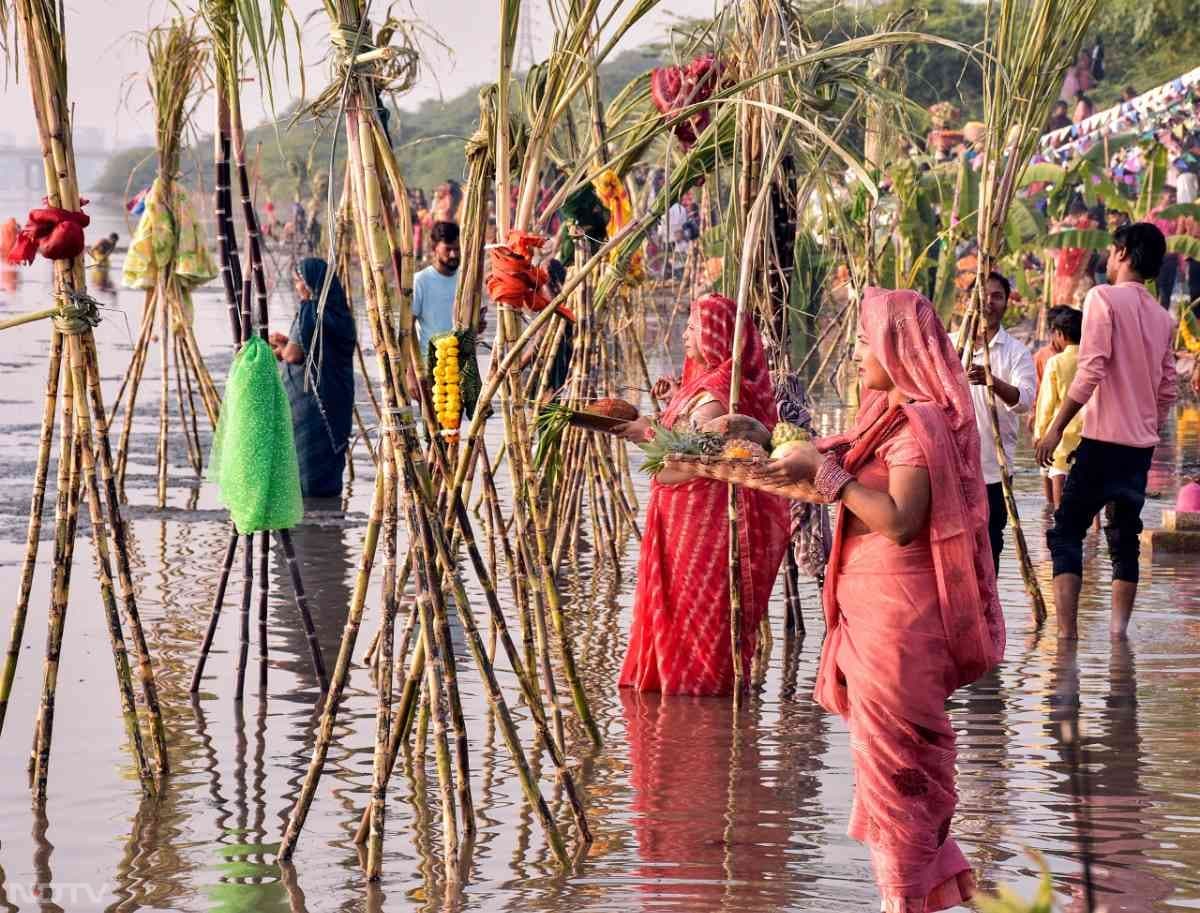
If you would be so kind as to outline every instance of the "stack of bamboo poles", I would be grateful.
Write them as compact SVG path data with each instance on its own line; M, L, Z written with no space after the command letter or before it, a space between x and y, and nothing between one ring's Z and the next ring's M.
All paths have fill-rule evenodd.
M172 260L164 264L157 264L158 231L151 229L149 267L154 272L153 286L146 291L141 325L129 367L114 401L112 424L123 405L126 418L117 451L116 482L122 501L126 500L125 485L131 434L141 382L157 333L161 367L158 441L156 454L157 507L165 508L168 484L171 364L174 360L178 414L185 437L189 462L199 480L204 471L195 397L198 393L210 426L215 428L221 400L194 336L190 283L177 271L181 240L180 155L182 138L203 81L207 53L204 42L196 33L196 25L179 22L152 30L147 37L149 64L147 82L155 113L158 166L155 207L161 206L170 221ZM159 214L148 209L145 218L153 219Z
M110 637L124 722L139 780L145 795L156 793L155 765L160 778L169 769L166 741L149 650L140 620L129 560L129 532L120 512L93 328L99 322L95 302L86 296L83 257L54 261L54 292L57 310L52 322L45 404L21 582L0 693L0 726L4 719L22 641L40 539L43 507L56 420L61 419L50 609L43 687L29 769L36 804L46 801L56 695L81 496L86 496L102 608ZM48 205L75 211L81 206L70 123L63 9L54 0L15 0L12 6L25 59L42 151ZM145 737L137 707L121 612L133 642L149 732ZM120 588L120 607L113 583L113 554ZM147 738L153 743L154 765L144 743Z
M215 207L220 265L234 347L239 348L256 332L265 339L268 332L268 298L261 237L246 164L244 128L241 113L240 92L244 33L252 36L262 28L242 21L242 12L232 0L208 0L201 8L210 29L215 72L216 102L216 130L214 134L215 184ZM254 535L240 536L231 521L228 543L208 625L189 690L198 693L218 624L240 537L243 548L243 581L235 700L242 701L249 648L250 612L254 582ZM289 530L275 530L275 538L285 557L297 611L304 630L314 671L322 691L328 686L328 675L309 606L298 559ZM270 535L265 531L259 534L258 592L259 689L265 694L268 665L267 634ZM232 175L236 167L248 253L249 269L243 272L235 229Z
M1004 250L1006 217L1065 73L1077 56L1098 7L1099 0L996 0L988 3L984 82L987 131L983 152L978 219L978 268L975 289L959 332L960 355L965 366L979 353L984 368L993 439L1001 474L1005 500L1024 583L1032 601L1036 624L1042 624L1048 614L1021 526L1012 485L1012 477L999 426L986 325L982 313L987 297L987 280Z
M389 49L370 47L370 31L357 4L330 6L340 57L350 159L352 222L382 383L384 428L371 520L334 675L326 700L309 769L280 847L285 860L293 853L327 755L380 541L384 547L382 624L374 649L379 705L372 797L358 831L366 847L366 871L371 879L380 874L387 783L402 750L419 753L432 734L442 814L445 879L457 884L459 851L474 830L466 733L459 703L456 666L445 635L445 586L449 588L492 708L516 764L525 795L543 827L550 850L563 865L569 861L558 822L545 803L498 684L466 594L453 573L452 544L459 535L487 600L492 630L516 676L533 728L568 802L580 848L591 842L583 805L565 760L569 732L557 699L559 672L570 690L580 728L596 744L599 738L575 664L562 600L552 565L549 510L532 469L529 405L519 367L523 352L561 319L555 305L575 298L593 271L623 240L622 234L602 245L567 281L553 302L520 331L520 315L501 311L501 345L474 415L456 454L447 454L429 420L433 415L427 383L414 392L404 389L407 369L423 374L412 340L410 303L412 257L406 191L376 113L372 88L387 76L368 64L389 57ZM465 505L467 480L479 466L494 535L503 542L526 650L515 645L495 592L495 544L484 562ZM482 432L497 392L506 426L505 460L513 480L513 517L504 519ZM496 128L488 143L496 148L498 206L506 211L514 134ZM411 392L419 397L431 444L422 454L407 404ZM529 167L530 148L546 148L549 130L533 133L520 158L528 181L536 185L542 160ZM398 573L396 555L401 506L414 548ZM397 659L394 621L411 575L416 596L407 608ZM406 660L408 670L395 708L392 680ZM524 226L533 219L532 191L525 184ZM545 117L554 104L549 93L540 102ZM495 124L509 123L507 110L497 110ZM497 109L503 108L507 85L499 90ZM572 26L576 43L589 31Z

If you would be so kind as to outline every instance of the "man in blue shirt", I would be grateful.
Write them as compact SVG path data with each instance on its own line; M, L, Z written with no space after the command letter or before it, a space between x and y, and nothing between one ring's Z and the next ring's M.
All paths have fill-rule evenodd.
M422 358L427 357L430 338L454 329L454 304L460 260L459 229L457 223L439 222L432 227L432 263L414 276L412 307Z

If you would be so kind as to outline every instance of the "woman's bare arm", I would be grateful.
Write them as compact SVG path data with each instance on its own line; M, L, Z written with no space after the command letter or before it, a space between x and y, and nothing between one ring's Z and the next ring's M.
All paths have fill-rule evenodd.
M843 490L841 498L847 508L872 531L883 535L902 546L909 544L926 525L930 511L931 485L928 470L921 467L900 466L890 470L888 492L878 491L852 480Z

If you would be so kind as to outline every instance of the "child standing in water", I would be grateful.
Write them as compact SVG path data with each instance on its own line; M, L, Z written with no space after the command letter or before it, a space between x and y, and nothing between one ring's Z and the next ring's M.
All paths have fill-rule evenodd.
M1049 359L1039 390L1034 433L1035 443L1046 433L1058 412L1074 379L1078 364L1078 348L1081 337L1083 314L1069 307L1061 306L1051 309L1047 315L1051 333L1051 344L1056 354ZM1070 458L1080 443L1083 423L1082 415L1076 415L1064 430L1061 441L1054 452L1052 464L1046 468L1052 487L1052 504L1056 509L1061 502L1063 489L1069 469Z

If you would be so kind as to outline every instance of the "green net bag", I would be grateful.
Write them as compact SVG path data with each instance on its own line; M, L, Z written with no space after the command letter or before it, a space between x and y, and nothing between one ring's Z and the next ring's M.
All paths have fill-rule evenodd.
M229 374L210 459L209 480L218 486L220 500L229 511L239 534L291 528L302 520L303 510L299 473L289 402L278 373L277 362L268 342L255 335L235 357Z

